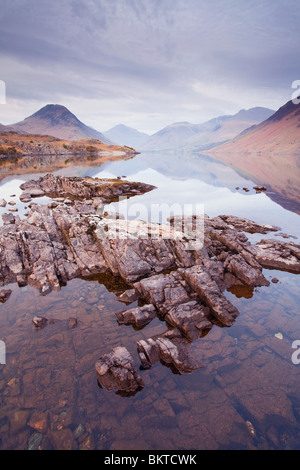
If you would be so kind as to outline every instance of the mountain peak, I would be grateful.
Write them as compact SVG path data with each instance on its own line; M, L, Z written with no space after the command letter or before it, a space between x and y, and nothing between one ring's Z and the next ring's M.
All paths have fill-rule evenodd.
M111 144L110 140L101 133L94 129L86 125L77 118L69 109L62 105L58 104L47 104L36 112L22 121L15 124L12 127L18 131L27 132L34 134L48 135L67 140L79 140L87 138L95 138L106 144Z

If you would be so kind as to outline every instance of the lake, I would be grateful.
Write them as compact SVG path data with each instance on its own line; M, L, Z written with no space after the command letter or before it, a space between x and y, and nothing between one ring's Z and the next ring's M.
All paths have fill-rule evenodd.
M146 387L129 397L99 388L95 370L96 359L116 346L123 345L129 350L136 364L140 363L135 342L166 331L167 325L157 318L140 330L118 324L115 312L125 308L117 297L126 287L121 280L107 274L70 281L59 290L42 297L32 286L20 287L11 284L12 293L7 302L0 305L0 338L6 346L6 364L0 365L0 449L93 449L128 450L257 449L300 449L300 365L292 361L293 342L300 339L300 303L299 276L288 272L263 269L263 273L268 280L277 278L279 282L247 292L225 292L241 314L230 328L215 326L192 344L192 354L202 366L198 371L181 375L160 362L148 370L139 370ZM84 161L77 158L63 160L39 157L32 161L26 159L0 166L0 198L16 202L17 213L22 217L27 206L19 201L20 185L25 181L36 178L50 171L66 176L119 177L155 185L155 190L121 203L110 204L106 209L121 212L126 216L164 222L169 214L165 207L177 208L185 206L190 210L198 207L211 217L223 214L230 214L281 227L280 233L287 234L298 244L300 238L299 207L294 200L280 205L275 188L258 193L253 189L259 178L251 180L231 167L203 155L144 153L129 159L102 162L92 157ZM31 319L37 314L57 320L41 330L35 329ZM273 233L266 236L245 234L253 241L277 236ZM78 322L77 328L70 328L69 317L75 317ZM48 198L37 198L36 202L45 203ZM0 215L8 209L0 207Z

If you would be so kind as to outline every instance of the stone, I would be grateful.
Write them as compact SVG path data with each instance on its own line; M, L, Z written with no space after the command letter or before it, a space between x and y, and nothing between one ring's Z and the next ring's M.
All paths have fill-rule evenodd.
M28 191L31 197L43 197L45 194L43 190L36 188L34 188Z
M292 242L287 242L271 239L264 239L249 248L253 254L255 258L263 267L271 269L287 270L291 272L300 273L300 246Z
M232 305L230 301L225 297L218 285L211 277L207 269L202 266L195 266L185 269L183 272L185 278L193 290L198 294L200 298L210 309L215 318L221 322L225 326L231 326L233 322L239 313L236 307Z
M130 354L126 348L120 346L113 349L111 353L101 356L97 361L95 365L97 375L101 387L109 391L126 392L135 392L144 386L143 380L133 364L133 360Z
M161 361L175 368L177 372L181 374L185 373L189 373L200 368L201 367L198 362L189 356L190 343L185 339L184 339L179 331L175 329L172 331L168 331L162 335L139 341L137 343L138 352L140 357L143 368L147 369L159 361Z
M137 300L138 298L138 294L136 290L134 289L127 289L127 290L122 293L122 294L118 296L118 300L122 302L129 303L131 303Z
M27 424L30 428L34 429L40 433L44 433L46 431L48 423L48 413L37 410L34 410L31 415L27 423Z
M138 328L142 327L146 325L153 320L156 316L156 308L151 304L149 305L144 305L143 307L139 307L120 312L116 312L117 319L119 324L132 324Z
M26 191L22 192L22 193L19 198L21 202L26 203L31 202L32 200L31 194L29 192L25 192Z
M254 186L253 189L257 191L255 192L260 192L268 190L267 189L265 186L261 185L256 185L258 186Z
M13 214L11 213L5 213L3 214L2 215L3 224L5 225L14 224L15 222L15 218Z
M45 327L48 323L48 319L44 317L40 316L35 316L32 320L32 321L36 328L41 328Z
M7 201L4 199L0 199L0 207L5 207L7 205Z

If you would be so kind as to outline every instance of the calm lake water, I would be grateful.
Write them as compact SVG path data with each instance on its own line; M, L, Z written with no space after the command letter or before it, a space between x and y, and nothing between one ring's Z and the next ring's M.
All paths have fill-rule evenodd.
M121 280L108 275L72 280L59 291L42 297L34 287L9 286L13 291L8 301L0 306L0 339L6 344L6 364L0 365L0 449L143 449L147 450L212 449L300 449L300 365L292 363L293 341L300 340L300 304L299 275L273 270L263 270L267 279L277 278L280 282L248 292L226 292L227 296L241 313L231 328L222 328L216 325L205 335L192 343L192 355L204 366L194 373L181 375L160 363L147 370L139 371L146 386L133 396L124 396L99 388L95 371L95 363L99 356L120 345L127 347L136 364L140 363L136 348L137 341L166 331L167 325L157 318L140 330L117 324L115 312L125 309L118 296L126 287ZM295 210L286 210L265 193L256 194L255 183L231 168L205 156L184 155L142 154L130 159L104 163L100 166L89 162L65 162L52 168L54 173L67 176L122 177L155 185L157 190L129 199L126 205L112 204L107 210L115 209L131 217L150 218L154 221L165 220L166 211L153 211L153 205L172 204L199 206L210 216L230 214L281 227L281 231L297 238L291 240L300 243L300 217ZM20 183L46 173L40 159L32 168L1 169L0 198L16 201L19 216L24 213L26 205L19 202ZM56 320L42 329L36 331L31 320L37 314ZM78 326L73 329L69 327L69 317L78 319ZM265 236L255 234L250 241L259 240ZM47 198L39 198L37 202L45 203Z

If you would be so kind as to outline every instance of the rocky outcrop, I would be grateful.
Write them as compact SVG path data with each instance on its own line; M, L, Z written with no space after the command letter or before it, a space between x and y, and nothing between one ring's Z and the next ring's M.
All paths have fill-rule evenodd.
M104 388L109 391L115 390L127 393L134 392L143 387L144 384L140 375L134 366L132 357L125 347L117 347L112 350L112 352L104 355L98 359L95 365L96 371L100 385Z
M270 282L264 277L263 268L281 269L300 273L300 245L289 241L284 242L268 238L252 245L245 233L266 233L279 231L278 227L263 225L237 217L224 215L212 218L204 216L199 225L196 217L187 217L180 221L174 216L168 224L153 224L142 221L124 219L99 212L100 206L120 195L133 195L151 189L148 185L121 182L75 178L65 178L48 175L35 182L29 182L22 185L30 195L35 188L50 196L54 192L56 199L47 205L31 203L30 210L24 220L10 214L3 214L3 225L0 229L0 286L16 281L20 286L30 284L38 288L44 296L74 277L102 273L119 276L129 288L118 296L125 308L116 314L119 324L130 324L137 328L142 328L157 316L172 329L164 334L138 342L138 351L143 367L148 368L160 361L173 367L180 373L190 372L199 366L190 355L190 343L202 336L215 324L230 327L240 313L225 295L225 290L237 286L245 286L253 291L255 287L268 286ZM126 351L118 349L97 364L98 377L104 388L126 390L131 390L140 384ZM193 227L203 227L204 233L193 233ZM127 309L126 304L138 301L138 305ZM201 242L191 248L193 238ZM40 328L38 319L34 324ZM70 198L67 205L65 197Z
M72 197L78 199L89 199L97 197L101 198L102 202L107 203L117 199L122 196L128 197L144 193L154 189L154 186L148 185L143 183L122 181L117 179L113 180L95 178L87 177L83 178L77 177L67 177L57 176L50 173L36 180L31 180L24 183L19 187L28 195L32 197L36 197L45 195L49 196ZM24 198L24 192L22 197Z

